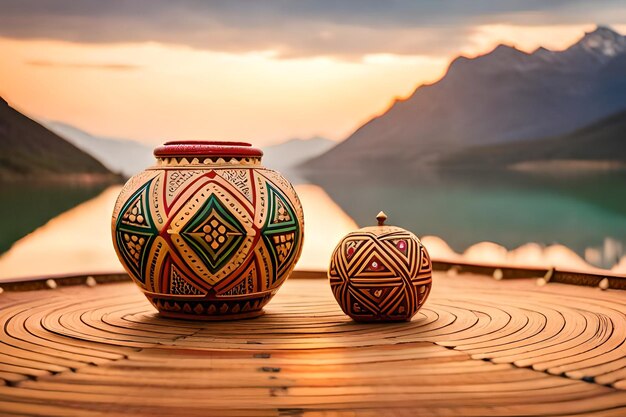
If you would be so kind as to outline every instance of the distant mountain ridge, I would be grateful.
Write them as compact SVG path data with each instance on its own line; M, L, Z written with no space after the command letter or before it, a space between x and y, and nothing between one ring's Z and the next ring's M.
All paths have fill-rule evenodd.
M77 147L93 156L101 162L111 170L122 174L127 177L131 176L154 164L155 160L152 151L152 147L133 140L98 136L93 135L75 127L65 123L56 121L43 121L42 123L49 129L73 144Z
M280 170L292 168L299 165L309 159L318 156L332 148L337 143L332 140L317 136L307 139L302 139L294 138L278 144L265 147L262 148L264 153L262 160L264 165L269 168Z
M475 58L458 57L452 62L443 78L434 84L419 86L408 99L395 102L388 111L363 125L344 141L326 153L306 163L305 167L313 169L366 166L373 164L417 169L426 166L436 166L439 160L449 154L469 147L558 136L583 127L626 108L626 38L606 27L598 27L564 51L556 52L541 48L529 54L506 45L500 45L489 53Z
M133 140L99 136L91 134L66 123L55 121L42 121L44 125L79 148L93 156L114 172L118 172L129 177L154 164L153 147ZM321 154L334 146L337 142L318 136L307 139L295 138L273 145L262 148L264 152L263 163L266 167L278 170L289 170L307 160Z
M532 163L543 163L549 167L549 163L591 161L608 163L612 161L620 161L626 164L626 110L616 114L570 133L560 136L536 140L479 146L455 153L442 159L438 165L449 168L467 168L474 169L511 168L525 164L530 167Z
M262 148L264 153L262 162L265 167L279 171L294 185L309 183L309 179L302 175L299 168L303 162L322 154L337 144L334 141L317 136L307 139L289 139L284 142Z
M115 175L96 159L84 152L38 123L9 106L5 100L0 97L0 179L4 180L23 179L48 180L52 179L59 180L68 179L96 181L118 179Z

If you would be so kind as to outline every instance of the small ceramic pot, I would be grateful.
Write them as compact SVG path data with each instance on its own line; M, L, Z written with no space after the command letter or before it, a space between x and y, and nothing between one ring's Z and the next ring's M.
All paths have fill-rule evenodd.
M155 149L156 165L131 178L123 188L116 203L112 218L113 243L119 259L131 277L162 315L177 318L212 320L247 318L261 315L264 307L292 271L300 255L303 241L303 214L301 204L291 184L277 172L264 168L261 164L262 151L246 143L224 142L179 142L168 142Z
M377 216L378 226L366 227L350 233L341 240L333 252L328 273L331 289L342 310L353 319L357 321L408 321L413 317L425 302L430 292L432 281L432 270L430 258L426 249L414 234L399 227L385 225L386 216L382 212Z

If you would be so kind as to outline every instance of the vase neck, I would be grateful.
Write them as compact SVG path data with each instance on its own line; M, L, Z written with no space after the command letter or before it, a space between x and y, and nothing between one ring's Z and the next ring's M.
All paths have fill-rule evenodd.
M200 168L213 167L219 167L223 168L240 166L261 167L261 157L224 157L220 156L206 157L189 156L185 157L177 156L179 157L156 157L157 161L156 166L161 167L191 168L196 167Z
M170 141L158 147L154 150L154 154L157 159L157 166L172 166L176 167L187 166L197 166L201 167L210 166L257 165L260 165L263 153L260 149L253 147L249 143L241 142L213 141Z

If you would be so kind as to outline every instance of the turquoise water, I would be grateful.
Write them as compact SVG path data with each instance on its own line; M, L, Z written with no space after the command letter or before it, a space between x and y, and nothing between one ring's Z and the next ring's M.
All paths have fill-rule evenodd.
M413 173L364 171L347 173L339 172L300 176L284 173L297 184L305 182L319 186L330 198L325 204L331 200L337 205L325 214L351 218L359 226L373 225L378 211L384 210L390 218L388 222L408 229L420 236L433 235L441 238L459 254L475 243L489 240L512 250L529 242L547 245L555 243L565 245L593 265L608 268L616 264L626 253L626 173L622 172L553 176L506 172L432 172ZM87 210L101 210L102 215L80 216L80 226L88 234L92 221L94 230L103 230L100 239L108 240L108 214L112 208L112 201L95 198L103 195L104 186L54 185L20 183L11 185L0 184L2 203L0 207L0 253L8 253L12 244L59 215L84 202L93 201ZM307 240L324 242L328 231L318 225L333 224L322 218L315 220L316 228L306 229ZM59 235L45 238L60 242L67 240L63 229L50 228L47 232ZM307 210L307 216L323 216L313 203ZM80 245L70 251L86 250L90 242L77 239ZM32 250L22 244L21 252ZM327 260L321 260L319 265L325 265ZM327 243L334 248L335 241Z
M311 182L320 185L341 208L361 226L372 225L377 211L384 210L393 224L401 225L419 235L435 235L441 237L457 252L462 252L472 244L483 241L491 241L512 249L531 242L547 245L555 243L566 245L583 258L589 249L600 251L600 259L586 259L597 266L609 267L616 263L623 254L626 246L626 172L610 172L579 175L574 174L554 176L508 172L434 172L411 173L394 173L358 172L308 175Z
M93 198L99 194L105 189L106 185L97 185L50 183L20 182L12 183L0 183L0 194L1 198L0 211L0 254L8 250L13 243L47 222L54 217L85 201Z

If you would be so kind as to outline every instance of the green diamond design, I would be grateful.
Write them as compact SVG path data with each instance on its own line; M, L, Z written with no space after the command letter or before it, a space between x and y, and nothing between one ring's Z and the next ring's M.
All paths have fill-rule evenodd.
M225 265L237 250L246 235L246 231L241 224L229 211L215 195L211 195L203 206L179 234L185 241L202 259L211 273L215 273Z

